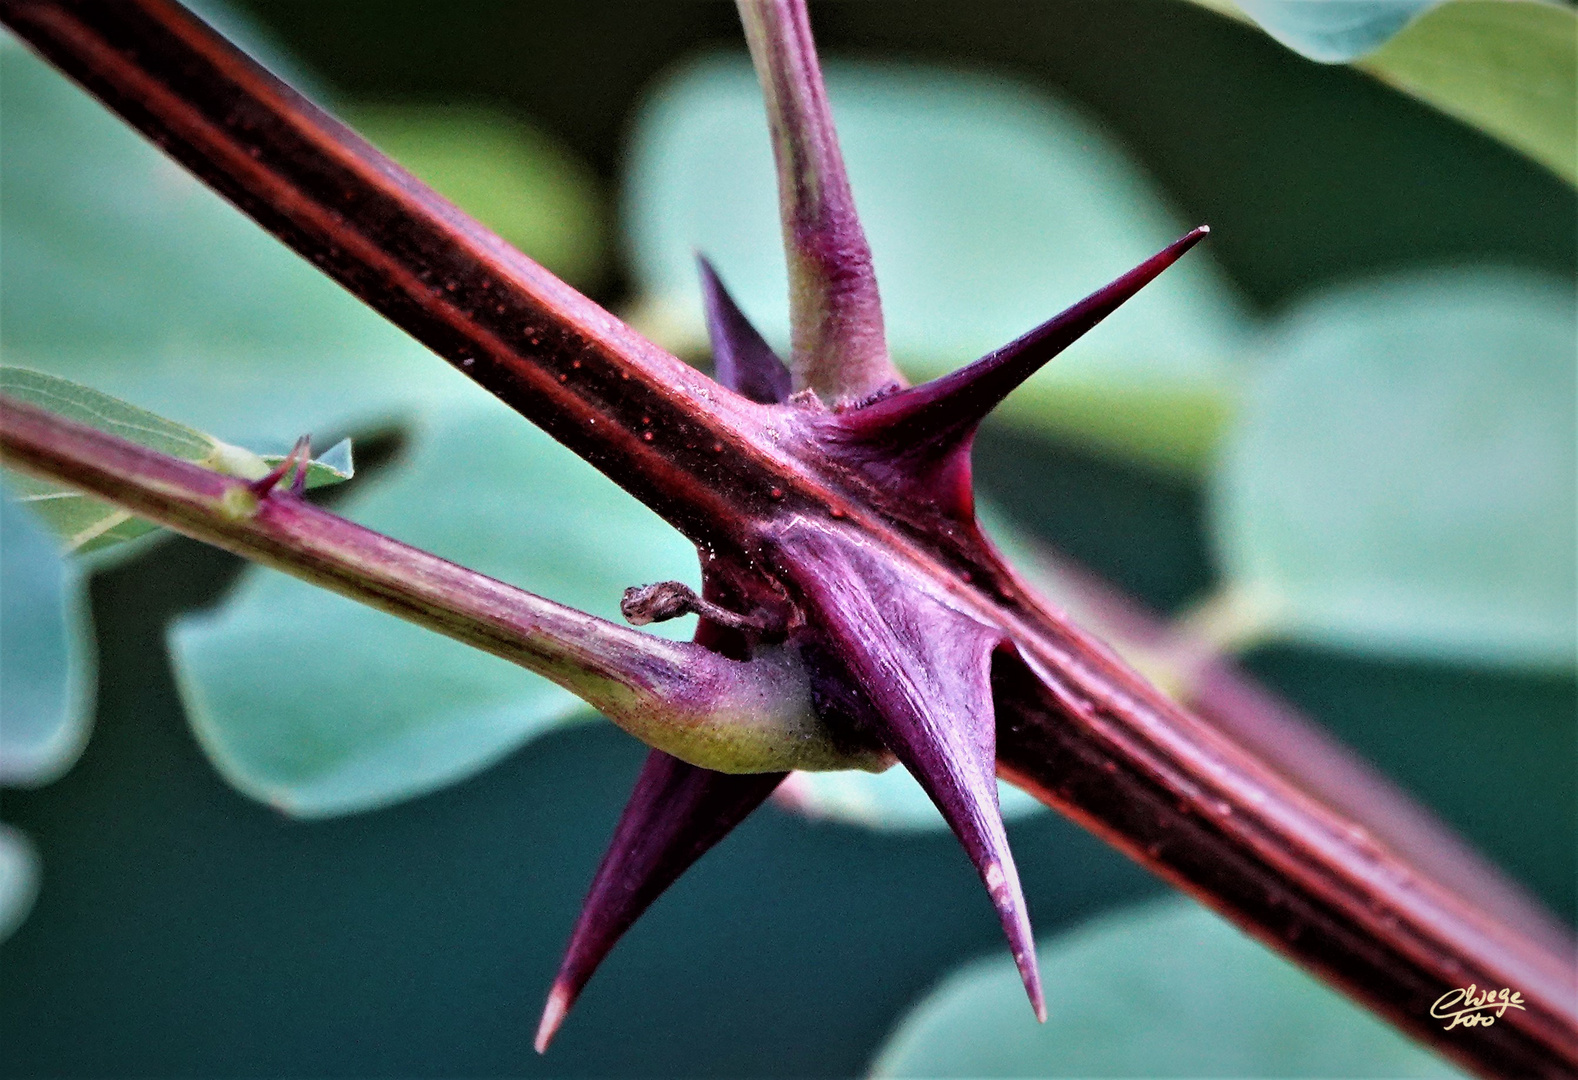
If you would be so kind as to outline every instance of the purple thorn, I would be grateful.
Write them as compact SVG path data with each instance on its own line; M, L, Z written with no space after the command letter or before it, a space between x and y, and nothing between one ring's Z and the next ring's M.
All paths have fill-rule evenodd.
M264 476L247 484L248 488L257 496L261 498L269 495L289 472L299 456L307 453L310 446L310 437L305 435L297 440L292 449L280 463ZM304 490L307 457L302 457L300 467L290 489L292 494L298 495L302 492L296 488L298 484Z
M1127 301L1209 233L1209 226L1199 226L1135 268L1023 336L963 368L925 384L878 398L869 405L840 414L841 423L849 435L866 442L879 442L897 454L939 456L969 441L980 421L1017 386Z
M693 766L654 749L648 757L585 900L545 1006L534 1043L536 1051L543 1054L576 999L606 954L646 908L689 867L764 801L787 774L724 774Z
M773 404L782 402L790 395L792 379L788 369L739 308L727 291L710 262L703 255L697 255L707 325L715 363L714 379L723 385L758 403Z
M801 519L786 527L777 540L778 556L818 618L830 648L868 697L889 748L917 779L949 824L979 872L997 912L1037 1019L1045 1019L1045 1005L1028 914L999 810L995 771L996 725L990 685L991 659L1003 640L1002 632L959 610L869 551L858 539L820 523Z
M299 498L305 494L309 465L311 458L311 442L310 435L303 435L298 441L292 453L293 457L299 455L295 474L292 479L290 490L292 495Z

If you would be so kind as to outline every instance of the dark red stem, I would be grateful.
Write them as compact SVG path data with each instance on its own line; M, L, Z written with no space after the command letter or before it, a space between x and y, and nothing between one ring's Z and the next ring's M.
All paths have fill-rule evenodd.
M1178 657L1176 696L1196 713L1304 789L1346 815L1438 883L1470 896L1500 919L1557 952L1571 949L1570 931L1514 881L1375 768L1284 699L1257 682L1237 662L1186 636L1179 628L1068 558L1043 548L1033 552L1034 571L1044 569L1058 580L1054 594L1065 597L1079 619L1095 627L1104 638L1164 659Z

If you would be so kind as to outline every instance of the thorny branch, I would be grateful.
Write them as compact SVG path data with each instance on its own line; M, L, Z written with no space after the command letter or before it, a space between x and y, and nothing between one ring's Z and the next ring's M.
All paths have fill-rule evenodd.
M885 743L923 780L976 860L1011 935L1027 985L1036 994L1022 903L972 755L995 740L997 770L1414 1034L1486 1075L1578 1074L1571 950L1526 934L1451 881L1444 882L1233 737L1183 710L1030 591L979 534L970 511L968 450L975 412L1086 329L1144 281L1120 282L948 381L829 411L813 398L782 405L733 393L668 356L471 221L167 0L103 4L0 0L0 16L35 48L300 253L626 488L698 543L708 598L733 610L778 612L801 647L819 704L842 693L848 714L880 718ZM669 880L771 792L781 774L725 780L654 752L631 807L685 810L689 818L649 816L674 828L631 852L639 867L605 860L587 910L622 873L639 882L623 908L608 908L580 951L574 942L543 1025L549 1035L602 952ZM1466 983L1519 989L1529 1007L1490 1026L1445 1033L1428 1018L1431 1002ZM996 715L996 730L937 729L934 694L962 718ZM748 655L770 641L736 638L703 622L701 644ZM804 19L791 0L761 0L764 25ZM808 46L780 61L815 74Z
M761 650L748 661L734 660L694 644L658 638L553 602L376 533L304 501L300 489L279 487L302 444L272 473L256 482L234 478L132 443L0 394L0 459L8 466L89 492L175 530L415 623L549 678L586 701L635 736L684 759L706 761L711 768L756 773L768 769L884 768L892 761L878 749L837 740L814 716L803 666L784 650Z

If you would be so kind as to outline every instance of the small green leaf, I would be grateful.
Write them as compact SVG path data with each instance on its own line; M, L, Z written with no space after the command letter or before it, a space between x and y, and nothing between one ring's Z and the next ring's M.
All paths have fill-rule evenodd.
M0 783L33 785L48 782L66 771L76 759L86 741L91 724L95 666L90 623L80 568L62 556L57 542L27 510L16 504L9 489L0 493L0 671Z
M405 106L353 106L347 111L353 127L420 178L550 270L582 288L596 284L604 268L604 227L596 180L591 170L548 135L498 111L475 107Z
M213 453L217 440L193 429L166 419L86 386L47 374L9 366L0 368L0 392L23 402L168 455L191 461L203 461Z
M1089 120L1051 99L1004 81L931 69L830 63L826 79L857 203L872 247L892 351L909 375L922 380L947 372L1001 346L1153 254L1186 230L1125 153ZM646 297L637 321L676 347L700 352L704 341L694 251L706 253L752 320L781 347L788 339L787 281L764 108L748 61L717 57L686 67L660 88L638 119L624 199L638 281ZM1202 464L1232 407L1247 317L1205 251L1196 251L1013 394L999 411L1005 420L1037 432L1071 438L1164 468L1190 470Z
M1272 37L1289 48L1311 59L1325 63L1347 62L1379 48L1416 16L1442 2L1438 0L1236 0L1237 6Z
M0 367L0 393L157 451L234 476L256 480L285 459L282 455L259 456L75 382L15 367ZM68 487L18 474L11 479L18 501L28 505L65 544L68 551L81 554L102 550L158 530L158 525L132 516L129 512ZM321 460L310 462L306 487L313 488L349 480L353 472L349 439L341 441Z
M1452 660L1571 667L1578 644L1573 598L1578 582L1575 488L1575 343L1578 321L1570 286L1506 272L1466 271L1393 279L1337 291L1304 304L1270 340L1255 384L1230 434L1213 485L1213 535L1231 589L1254 599L1272 630L1315 643Z
M355 474L353 449L351 440L346 438L335 444L319 456L309 461L305 486L308 491L345 482L353 478ZM221 472L252 479L249 474L235 471L235 466L227 464L223 457L217 461L202 463ZM287 454L265 453L257 456L269 471L285 461ZM241 449L222 444L223 454ZM244 454L251 455L250 451L242 450Z
M276 572L253 568L228 602L212 613L185 618L171 629L170 644L188 715L201 743L222 773L243 791L296 815L323 816L385 805L469 776L543 731L591 713L565 690L501 660ZM696 580L695 548L611 482L496 401L418 423L407 460L336 508L360 523L541 595L615 620L624 587L659 580ZM668 635L683 636L688 619L662 624Z
M33 845L26 835L7 825L0 824L0 943L9 937L26 918L37 896L40 873L40 862Z
M949 977L909 1013L882 1048L871 1072L878 1077L1091 1077L1095 1076L1454 1077L1464 1074L1191 900L1171 898L1107 915L1037 945L1043 983L1051 988L1048 1023L1038 1026L1025 1008L1022 989L1009 959L1001 956L968 965Z

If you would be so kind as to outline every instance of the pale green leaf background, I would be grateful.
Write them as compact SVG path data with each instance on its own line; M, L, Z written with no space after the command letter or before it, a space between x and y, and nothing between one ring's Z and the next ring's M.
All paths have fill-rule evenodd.
M910 376L921 379L943 374L1013 339L1145 259L1193 226L1170 210L1141 171L1096 124L1067 106L1007 81L931 69L829 62L828 90L881 286L890 347ZM648 300L637 316L646 328L678 347L702 348L703 334L694 252L706 253L751 319L781 348L788 342L787 289L770 148L755 74L744 57L716 56L682 68L656 90L637 122L623 195L636 277ZM1005 421L1072 438L1169 469L1184 470L1200 465L1232 403L1247 318L1231 288L1214 268L1206 243L1014 394L998 412Z
M1578 648L1575 508L1575 349L1578 327L1571 286L1511 272L1461 270L1418 274L1336 290L1303 303L1271 336L1212 483L1213 531L1222 568L1233 588L1256 599L1273 629L1300 640L1377 652L1462 661L1570 668Z
M970 964L950 976L915 1007L892 1034L874 1064L873 1075L880 1077L1347 1077L1359 1078L1452 1077L1464 1074L1194 902L1177 897L1107 914L1038 945L1041 977L1048 990L1048 1023L1036 1024L1025 1002L1023 989L1009 957L996 957Z
M373 808L436 788L471 774L559 723L594 715L569 693L511 664L274 571L251 569L231 600L212 613L186 618L172 628L170 642L188 714L198 737L223 774L240 789L295 815L320 816ZM698 581L695 548L649 511L503 405L487 401L480 406L418 421L406 461L336 507L357 522L557 601L617 620L620 595L626 586L667 579ZM661 625L667 636L684 636L694 624L689 618Z
M29 511L17 503L8 487L0 484L0 783L33 785L48 782L65 772L79 755L90 731L95 683L95 654L81 570L64 556L57 541Z
M4 941L26 918L38 893L41 866L34 845L25 834L0 822L0 941Z

